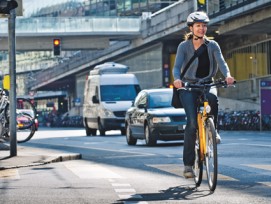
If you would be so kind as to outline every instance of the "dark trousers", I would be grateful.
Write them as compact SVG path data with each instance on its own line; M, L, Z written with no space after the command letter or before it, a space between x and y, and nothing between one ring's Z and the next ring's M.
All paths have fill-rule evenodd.
M197 111L198 97L200 94L200 92L184 90L183 89L179 91L179 96L185 110L187 118L187 124L185 130L184 142L183 157L183 161L185 166L192 166L194 165L195 155L195 146L197 127ZM216 128L217 121L218 109L218 101L216 93L216 90L211 90L207 95L208 100L211 107L211 113L214 117L214 122Z

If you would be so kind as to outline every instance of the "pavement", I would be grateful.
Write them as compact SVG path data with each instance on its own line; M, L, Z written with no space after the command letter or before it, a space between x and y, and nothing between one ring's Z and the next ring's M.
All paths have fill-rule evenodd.
M42 165L55 162L60 162L70 160L81 159L82 155L78 153L73 153L54 150L43 149L41 148L36 148L25 146L17 145L17 156L10 156L10 149L9 144L0 142L0 170L25 167L35 166Z

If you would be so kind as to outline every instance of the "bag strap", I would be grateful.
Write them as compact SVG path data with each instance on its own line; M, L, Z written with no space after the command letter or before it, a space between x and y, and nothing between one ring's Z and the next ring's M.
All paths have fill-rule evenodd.
M210 41L206 40L205 41L194 53L194 54L184 68L184 69L181 74L180 77L181 81L184 76L189 67L196 57L199 57L205 50L206 49L209 42Z

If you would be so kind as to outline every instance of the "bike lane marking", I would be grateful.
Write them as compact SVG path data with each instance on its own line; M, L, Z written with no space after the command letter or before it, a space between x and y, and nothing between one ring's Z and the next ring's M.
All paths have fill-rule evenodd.
M143 198L142 197L141 195L136 194L136 190L128 183L125 182L125 178L118 174L110 170L109 167L98 164L92 162L86 161L74 161L66 163L65 164L66 168L73 172L76 176L82 179L108 179L112 186L119 199L124 200L128 200L123 202L126 204L135 203L143 204L147 204L147 202L143 202L139 200ZM117 178L119 182L116 181Z
M123 181L119 182L114 179L109 179L108 181L110 182L113 187L119 198L120 199L122 200L124 204L148 204L148 202L142 201L140 200L144 198L141 195L137 194L136 195L136 190L133 188L132 187L129 183L125 183L125 181L121 180Z

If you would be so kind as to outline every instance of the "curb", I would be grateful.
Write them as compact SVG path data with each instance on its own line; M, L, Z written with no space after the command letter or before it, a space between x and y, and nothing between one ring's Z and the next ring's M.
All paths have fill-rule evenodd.
M5 167L0 167L0 170L12 169L17 168L27 167L43 165L51 163L61 162L71 160L75 160L83 158L81 154L68 154L66 155L54 156L50 156L47 158L37 161L29 162L29 164L15 165L9 165L11 166L6 165Z

